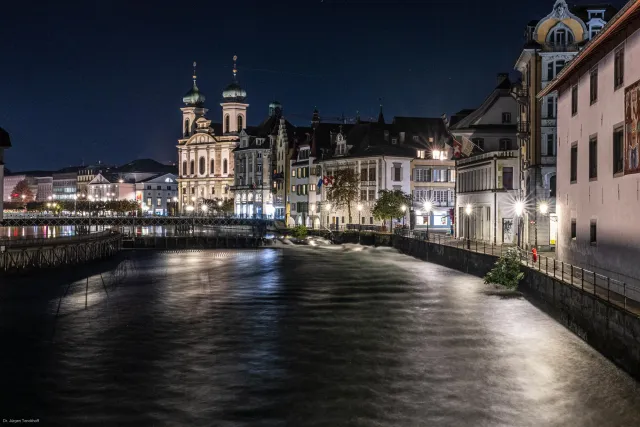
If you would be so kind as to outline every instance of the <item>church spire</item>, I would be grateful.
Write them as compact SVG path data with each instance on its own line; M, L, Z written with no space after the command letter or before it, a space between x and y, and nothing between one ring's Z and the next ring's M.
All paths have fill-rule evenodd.
M237 83L237 55L234 55L233 58L233 82L236 83Z
M193 77L193 84L195 88L196 86L196 82L197 78L196 71L196 66L197 64L194 60L193 65L193 74L192 79Z
M315 129L317 127L320 122L319 111L318 113L317 107L314 107L314 110L311 123L312 123L312 127Z
M360 124L361 121L359 112L357 109L356 113L356 117L355 119L357 124Z
M378 123L383 124L385 123L383 112L382 98L379 98L380 102L380 109L378 119Z

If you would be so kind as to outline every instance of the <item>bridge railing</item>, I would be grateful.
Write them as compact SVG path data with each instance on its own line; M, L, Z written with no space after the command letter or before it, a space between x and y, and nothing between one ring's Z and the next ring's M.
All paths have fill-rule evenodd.
M98 240L108 236L117 235L117 232L113 230L104 231L87 234L69 236L51 237L21 238L14 238L0 237L0 251L18 247L36 247L58 245L84 242L92 240Z

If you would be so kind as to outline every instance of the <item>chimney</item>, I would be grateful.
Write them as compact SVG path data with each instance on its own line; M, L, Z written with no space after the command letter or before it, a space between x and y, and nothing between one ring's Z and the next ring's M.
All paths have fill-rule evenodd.
M508 79L509 75L508 73L498 73L497 76L497 85L500 85L504 80Z

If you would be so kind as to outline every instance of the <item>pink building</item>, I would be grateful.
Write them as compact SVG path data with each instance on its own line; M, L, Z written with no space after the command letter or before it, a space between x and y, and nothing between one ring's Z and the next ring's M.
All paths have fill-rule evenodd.
M539 99L554 91L558 91L558 134L557 200L558 230L557 252L559 259L581 266L624 282L640 290L640 54L640 1L632 0L589 42L548 86L537 95Z

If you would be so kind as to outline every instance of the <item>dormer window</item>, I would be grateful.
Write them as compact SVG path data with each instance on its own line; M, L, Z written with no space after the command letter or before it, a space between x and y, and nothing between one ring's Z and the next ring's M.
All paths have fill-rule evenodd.
M424 159L425 157L425 150L417 150L417 155L416 157L420 159Z
M590 38L592 39L602 30L603 26L599 25L592 25L590 31Z
M594 10L592 11L588 11L588 16L589 20L594 19L604 19L604 10Z
M558 23L549 33L547 39L547 43L551 45L558 46L566 46L574 43L574 38L573 34L569 28L562 23Z
M415 142L419 142L419 136L417 135L413 135L412 138L413 141Z
M397 144L397 138L392 138L392 141L391 141L393 145Z

